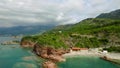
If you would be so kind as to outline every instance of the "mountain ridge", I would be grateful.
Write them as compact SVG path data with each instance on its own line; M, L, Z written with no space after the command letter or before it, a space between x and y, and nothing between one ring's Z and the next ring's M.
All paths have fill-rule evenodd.
M102 18L115 19L120 19L120 9L117 9L117 10L109 12L110 13L103 13L97 16L96 18Z
M0 35L4 36L15 35L30 35L40 33L42 33L48 30L54 28L52 27L56 27L53 25L37 25L33 26L22 26L8 27L3 27L5 28L1 27L0 30Z

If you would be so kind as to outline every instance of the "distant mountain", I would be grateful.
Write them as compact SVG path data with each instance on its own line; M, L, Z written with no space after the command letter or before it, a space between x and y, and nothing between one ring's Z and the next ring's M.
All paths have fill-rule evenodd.
M120 9L113 11L109 13L103 13L96 17L97 18L103 18L116 19L120 19Z
M53 25L39 25L35 26L20 26L12 27L8 27L4 28L6 27L2 28L1 26L0 31L0 35L4 36L13 35L28 35L37 34L45 31L53 28L55 26Z

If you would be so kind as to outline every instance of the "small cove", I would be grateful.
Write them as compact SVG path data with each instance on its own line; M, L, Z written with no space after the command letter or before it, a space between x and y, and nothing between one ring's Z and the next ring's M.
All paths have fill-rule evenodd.
M98 57L91 57L81 56L77 56L75 57L70 57L66 58L66 62L62 63L58 63L59 68L120 68L120 65L114 64L110 62L103 60Z

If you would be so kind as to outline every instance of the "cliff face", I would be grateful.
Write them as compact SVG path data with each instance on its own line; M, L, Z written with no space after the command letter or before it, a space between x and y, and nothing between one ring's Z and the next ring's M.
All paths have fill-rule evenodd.
M33 49L34 53L39 56L45 59L48 59L53 61L54 62L58 62L65 61L65 59L61 56L66 53L66 51L62 49L55 49L51 47L43 46L39 46L41 45L36 44Z
M25 40L23 41L21 41L20 45L23 47L34 47L35 43L31 41Z
M49 61L44 62L42 65L43 68L57 68L57 65L54 63L59 62L65 61L64 57L61 56L66 53L67 52L69 52L63 49L56 49L51 47L45 46L38 44L34 44L36 43L26 40L23 41L21 41L21 46L24 47L32 47L33 48L33 52L38 56Z
M68 50L57 48L59 49L56 49L52 47L38 44L34 42L30 39L22 39L20 44L21 44L22 47L32 47L33 48L33 52L37 55L45 59L48 59L56 62L65 61L65 59L61 56L64 54L69 51L66 51Z

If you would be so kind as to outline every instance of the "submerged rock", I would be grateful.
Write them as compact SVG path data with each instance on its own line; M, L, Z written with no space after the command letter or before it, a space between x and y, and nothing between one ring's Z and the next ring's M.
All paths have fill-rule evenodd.
M21 63L17 63L12 67L15 68L37 68L37 66L35 64L31 63L19 62Z
M31 61L36 60L38 59L34 56L26 56L21 59L25 61Z
M57 68L56 64L55 63L51 61L46 61L48 62L44 62L42 65L43 68Z

